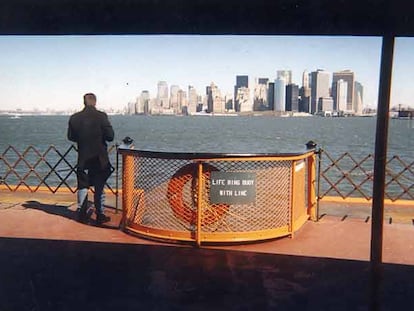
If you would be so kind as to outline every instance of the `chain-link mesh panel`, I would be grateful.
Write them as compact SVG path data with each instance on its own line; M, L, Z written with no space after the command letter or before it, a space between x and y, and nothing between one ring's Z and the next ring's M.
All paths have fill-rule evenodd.
M21 152L12 146L8 146L0 155L0 185L4 185L9 191L16 191L20 189L24 189L34 193L42 187L46 187L50 191L54 193L62 189L67 189L73 193L76 191L76 174L77 148L73 145L69 146L66 150L60 150L52 145L43 151L38 149L33 146L29 146ZM114 195L117 192L115 179L117 174L112 174L106 185ZM107 149L113 164L117 151L116 146L113 145Z
M202 165L202 179L200 203L198 196L199 187L198 164L187 160L148 158L125 155L124 160L124 194L128 199L124 199L127 224L136 224L147 228L174 231L187 231L195 232L197 224L197 205L201 204L201 232L247 232L274 229L288 226L290 221L291 199L291 185L292 161L259 161L253 160L227 161L205 161ZM253 204L211 204L210 199L210 177L212 171L254 173L256 177L256 198Z
M408 162L402 159L398 156L392 156L387 162L386 170L385 193L386 198L390 199L394 201L402 199L414 200L414 161Z
M207 232L245 232L279 228L289 225L291 203L291 161L232 161L210 162L217 170L227 172L235 172L256 173L256 201L252 204L232 204L216 222L202 225L202 231ZM209 199L210 180L206 179L205 184L202 206L204 212L212 208Z
M130 223L141 225L149 228L176 231L194 231L195 226L193 220L187 221L180 214L179 208L175 211L170 204L170 196L176 195L180 192L179 185L168 186L175 173L180 169L191 163L189 160L169 160L153 158L140 158L126 155L126 157L129 161L133 161L128 170L132 170L133 174L130 180L126 180L124 171L124 189L129 189L125 195L133 198L129 201L127 200L126 212L127 220ZM196 180L196 171L189 170L184 178ZM195 215L196 212L195 197L188 206ZM191 183L185 187L185 193L190 192L190 195L194 193L191 189ZM130 190L127 185L132 182L133 186ZM181 211L181 214L185 213Z
M366 199L372 199L374 156L370 154L362 158L358 159L347 153L342 154L338 158L334 158L327 152L323 150L322 157L322 169L320 174L321 192L318 198L322 198L329 195L338 196L343 198L354 197L362 197ZM385 197L393 201L401 199L406 199L410 200L414 199L414 162L408 162L402 159L398 156L394 156L388 159L386 166Z

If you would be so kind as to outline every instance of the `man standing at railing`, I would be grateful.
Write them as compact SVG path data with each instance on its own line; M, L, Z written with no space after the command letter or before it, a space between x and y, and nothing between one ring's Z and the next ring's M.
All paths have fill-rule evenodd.
M87 223L88 197L88 188L94 185L94 204L96 211L96 220L97 224L101 224L110 221L110 218L104 214L104 187L106 182L112 171L108 155L106 142L114 140L114 132L106 114L96 109L96 96L92 93L88 93L84 95L84 109L81 111L72 115L69 120L67 137L70 140L77 143L78 147L77 178L78 190L77 194L78 210L78 220L83 223Z

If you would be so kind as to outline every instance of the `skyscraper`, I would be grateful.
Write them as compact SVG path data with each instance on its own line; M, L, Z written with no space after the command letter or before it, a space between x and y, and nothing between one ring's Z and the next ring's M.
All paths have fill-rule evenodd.
M218 87L212 82L210 85L206 87L207 103L207 112L212 113L222 113L224 108L223 106L223 102L221 97L221 93Z
M149 112L149 99L150 101L149 91L145 90L143 90L140 95L141 96L138 96L136 100L135 113L138 114L145 114Z
M295 84L288 84L286 87L286 111L291 111L295 112L299 111L299 86Z
M168 110L169 106L168 90L168 86L167 82L163 81L159 81L157 87L157 105L158 107L167 108Z
M170 90L169 107L173 109L176 114L180 109L179 110L178 97L178 93L180 89L181 88L177 85L171 85Z
M354 99L354 80L355 82L354 72L350 70L342 70L344 71L335 72L333 73L332 82L332 92L334 99L334 107L337 107L337 103L335 102L336 86L337 81L341 80L341 79L346 82L347 82L348 87L347 88L347 106L346 110L350 111L354 110L354 105L353 107Z
M258 84L260 84L267 85L269 81L269 79L267 78L258 78Z
M248 76L246 75L237 75L236 78L236 86L239 87L244 87L248 88L249 86L248 80Z
M250 92L249 88L243 87L241 87L237 89L236 101L236 105L238 108L237 112L248 112L253 110L253 107L252 102L250 96Z
M333 95L334 103L334 110L339 111L347 111L347 101L348 83L341 79L336 82L335 87L335 93L331 94Z
M305 89L303 86L300 90L299 110L299 112L303 112L308 113L310 112L310 90L309 88Z
M310 83L310 79L308 71L305 70L302 75L302 86L299 93L300 97L299 106L299 111L309 113L310 111L311 94Z
M236 112L252 110L252 106L251 108L248 107L252 105L248 102L250 99L250 92L248 80L248 76L246 75L237 75L236 78L236 84L234 88L234 100L235 108ZM241 107L241 104L240 99L243 98L244 106L245 107Z
M274 110L277 111L285 111L286 95L286 84L284 78L277 78L274 83L275 87L274 94Z
M354 88L354 112L357 114L362 114L363 108L363 87L361 83L357 81L355 81Z
M177 113L182 113L185 106L185 108L186 113L188 112L187 105L187 95L186 91L179 89L177 95L178 102L177 100L176 114Z
M268 79L266 78L260 78L256 80L255 88L254 88L253 109L255 111L260 111L267 110L267 94L268 90L267 89Z
M285 84L288 85L288 84L292 84L292 71L290 70L278 70L277 73L277 78L280 78L285 80Z
M135 113L138 114L142 114L143 112L143 105L141 100L141 96L139 96L136 98L135 107Z
M188 106L187 110L189 114L193 114L197 111L198 97L196 89L195 90L194 86L189 85L188 88Z
M275 86L274 82L269 82L268 87L268 92L267 96L268 108L269 110L273 111L275 110L274 101L274 94Z
M150 94L148 90L143 90L141 93L140 98L141 104L143 107L143 113L146 114L150 114L151 110L150 101L151 103Z
M129 101L127 107L127 114L131 115L136 114L135 105L136 104L132 101Z
M318 105L320 98L326 98L330 97L329 87L330 85L329 81L330 79L330 73L326 71L318 69L318 70L311 73L311 79L310 83L311 85L311 112L312 114L316 113L320 111Z
M211 85L206 87L206 95L205 99L206 101L205 105L207 106L206 112L208 113L212 113L213 111L213 100L212 87ZM212 83L211 83L212 85L214 84Z
M302 87L306 88L310 88L309 78L309 74L307 70L305 70L302 75Z

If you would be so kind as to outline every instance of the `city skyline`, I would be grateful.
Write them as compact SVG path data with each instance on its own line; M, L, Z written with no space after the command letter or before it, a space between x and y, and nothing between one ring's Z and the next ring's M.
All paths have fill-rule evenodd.
M97 93L99 106L104 109L122 109L129 102L137 98L142 90L148 90L152 98L156 94L157 81L168 81L169 85L176 85L188 92L188 85L193 86L199 94L203 94L206 86L213 82L220 88L222 94L233 93L235 75L248 75L250 80L264 77L275 80L278 70L291 70L293 83L301 85L302 71L306 69L311 72L321 68L331 72L352 69L356 74L356 78L364 87L364 105L372 108L376 107L378 88L378 79L381 38L375 37L228 36L184 36L174 35L140 36L0 36L0 65L4 71L0 75L0 109L52 109L56 110L77 109L82 107L82 94L91 91ZM401 83L393 83L392 105L409 105L412 97L411 90L408 86L413 79L414 66L410 53L414 41L407 39L397 39L395 56L394 77L401 77Z
M206 93L198 94L195 88L190 85L188 89L189 99L186 92L177 85L168 86L168 81L158 81L157 86L157 94L151 97L149 90L143 90L136 100L128 103L125 112L129 114L181 114L185 115L199 113L209 113L220 114L227 113L274 112L279 115L285 112L296 113L307 113L339 116L346 115L361 115L364 111L364 88L362 84L355 80L355 73L351 69L332 73L319 69L309 73L306 69L302 75L302 86L293 83L291 70L277 70L277 78L273 80L266 77L257 78L253 81L246 75L236 75L233 94L222 94L220 87L213 82L206 86Z

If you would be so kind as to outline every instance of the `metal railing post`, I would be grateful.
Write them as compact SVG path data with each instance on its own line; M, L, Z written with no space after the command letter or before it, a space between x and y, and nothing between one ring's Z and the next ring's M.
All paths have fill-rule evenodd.
M116 159L115 178L115 189L116 187L115 194L116 198L115 203L116 213L118 213L119 203L119 180L118 182L119 176L119 158L118 149L119 145L117 144L115 144L116 152Z
M289 226L290 236L292 238L294 238L294 220L296 215L294 215L294 211L295 197L296 194L294 193L295 189L294 184L295 186L295 169L296 161L292 161L291 164L291 173L290 171L291 177L291 183L290 187L291 191L290 200L290 222Z
M126 154L121 155L123 159L122 172L123 178L122 187L123 185L122 194L122 222L121 220L122 226L125 226L125 222L127 219L127 211L132 208L133 198L135 185L134 184L134 156Z
M315 152L313 155L308 158L308 208L307 212L310 216L313 221L317 220L316 213L316 202L315 189L316 173L315 156Z
M321 166L323 149L321 148L319 148L317 152L318 156L318 160L317 177L317 182L316 201L316 221L320 220L319 219L319 215L320 199L320 193L321 175Z

